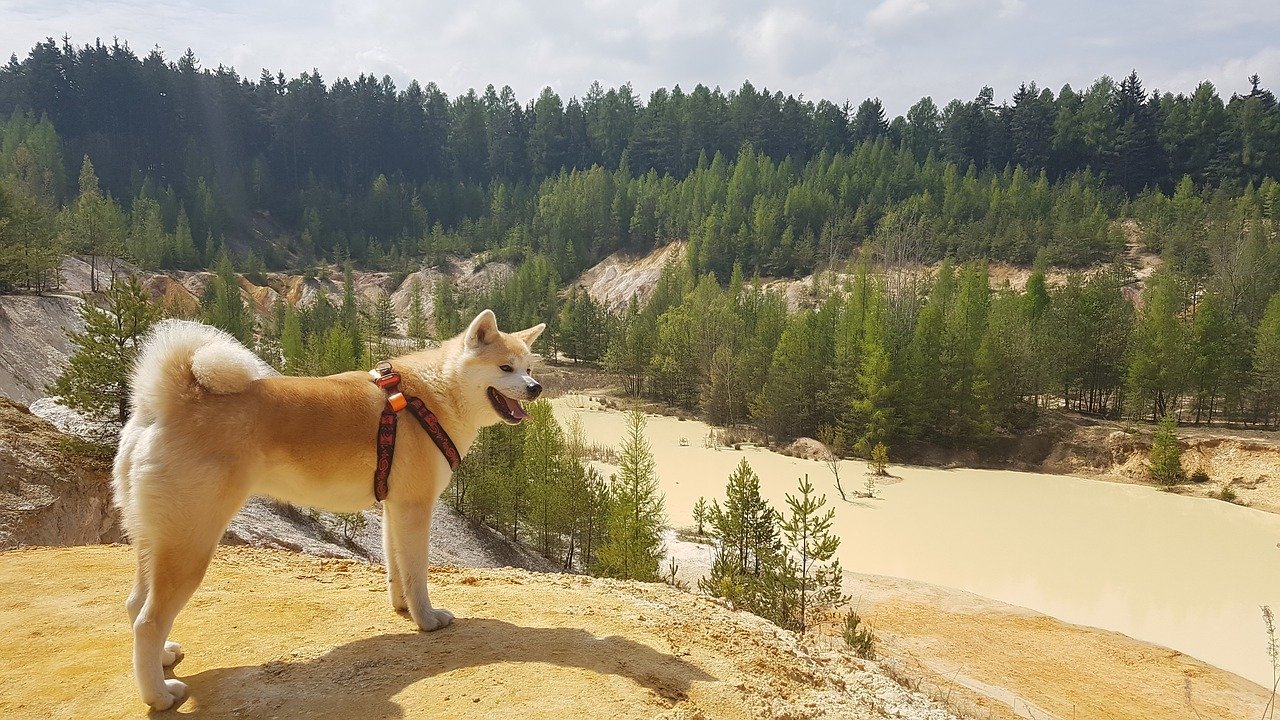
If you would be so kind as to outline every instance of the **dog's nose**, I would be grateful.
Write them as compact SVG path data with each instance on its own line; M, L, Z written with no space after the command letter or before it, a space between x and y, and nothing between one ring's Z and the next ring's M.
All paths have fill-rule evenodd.
M529 398L530 400L537 399L541 394L543 389L541 385L535 381L531 381L527 386Z

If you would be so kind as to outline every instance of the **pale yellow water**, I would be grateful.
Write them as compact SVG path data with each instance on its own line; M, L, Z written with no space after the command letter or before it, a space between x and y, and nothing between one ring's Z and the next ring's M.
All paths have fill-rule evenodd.
M789 457L758 448L708 450L702 442L711 428L703 423L649 415L647 428L671 525L691 526L692 508L699 497L722 498L726 479L744 456L761 478L762 494L779 509L805 473L836 509L836 531L843 540L838 554L846 570L900 577L956 588L1038 611L1072 623L1114 630L1182 652L1270 687L1272 682L1260 605L1280 608L1280 516L1218 501L1178 496L1150 488L1053 475L972 469L954 470L891 466L901 482L880 485L876 500L851 499L865 480L865 463L844 461L840 473L851 502L841 502L827 464ZM625 415L572 396L552 401L563 423L575 414L583 420L589 441L616 446L623 434Z

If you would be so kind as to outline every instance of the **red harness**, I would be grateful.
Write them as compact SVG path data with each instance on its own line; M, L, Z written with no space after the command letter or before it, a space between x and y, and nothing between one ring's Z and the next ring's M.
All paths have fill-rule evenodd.
M389 362L381 362L369 373L373 382L388 394L387 402L381 413L377 435L377 461L374 473L374 493L378 501L384 500L388 493L388 482L395 446L398 412L407 407L442 453L452 469L456 470L461 461L461 454L441 424L438 417L427 408L418 397L404 395L399 389L400 374L393 370Z

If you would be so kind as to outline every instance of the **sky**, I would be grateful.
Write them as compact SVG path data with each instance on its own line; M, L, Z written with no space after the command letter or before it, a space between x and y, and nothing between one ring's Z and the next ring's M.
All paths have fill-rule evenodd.
M325 80L368 73L390 76L401 89L412 79L434 82L451 97L470 88L510 85L526 101L548 85L564 97L584 95L593 80L609 88L629 81L642 98L658 87L708 85L729 91L749 79L756 88L840 102L880 97L890 115L900 114L926 94L942 105L953 98L972 99L984 85L993 86L998 103L1030 80L1057 92L1066 82L1079 90L1103 75L1120 78L1136 68L1147 89L1189 93L1200 80L1210 80L1224 96L1248 90L1248 75L1260 73L1264 87L1280 88L1280 2L1273 0L1071 0L873 0L854 2L827 0L698 0L595 0L584 2L321 0L314 2L263 0L0 0L0 52L23 58L38 40L68 35L76 45L117 38L142 55L157 46L172 60L191 47L204 67L229 66L254 79L264 67L291 76L317 69Z

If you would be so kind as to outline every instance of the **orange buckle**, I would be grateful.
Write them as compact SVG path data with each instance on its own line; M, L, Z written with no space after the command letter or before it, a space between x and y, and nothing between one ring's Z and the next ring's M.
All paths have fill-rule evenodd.
M388 405L394 412L398 412L406 407L407 402L403 394L404 393L396 392L396 393L389 395L387 401Z

